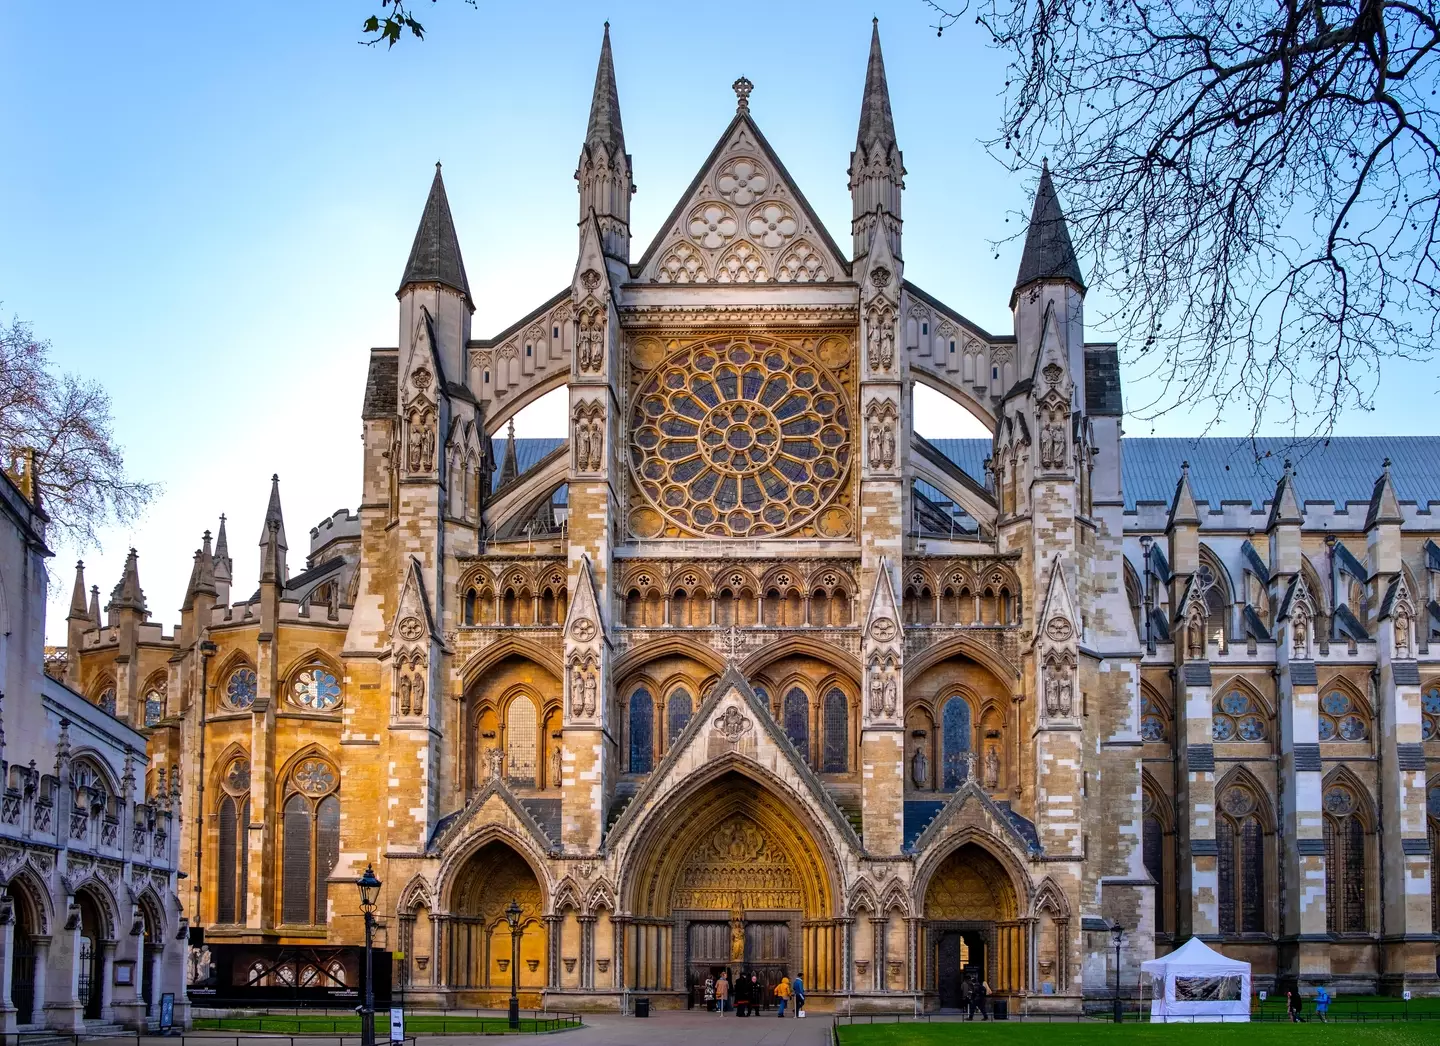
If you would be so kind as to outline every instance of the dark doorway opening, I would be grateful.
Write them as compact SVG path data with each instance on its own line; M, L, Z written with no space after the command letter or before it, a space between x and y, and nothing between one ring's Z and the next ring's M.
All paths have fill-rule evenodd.
M941 1008L958 1010L963 1004L964 987L968 984L972 990L984 979L986 938L982 932L973 930L946 930L939 935L937 951L937 992Z
M34 1023L36 953L28 910L23 901L16 904L11 966L11 986L12 1002L16 1010L16 1023L23 1026Z
M85 1020L97 1020L101 1018L104 995L104 966L103 917L94 899L85 892L81 892L76 895L81 915L81 930L78 992Z

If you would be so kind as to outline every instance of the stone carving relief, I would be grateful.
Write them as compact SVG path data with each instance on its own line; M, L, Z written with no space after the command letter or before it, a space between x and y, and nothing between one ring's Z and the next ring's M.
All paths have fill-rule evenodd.
M591 296L578 309L579 325L576 350L577 367L581 373L595 373L601 371L604 361L606 310L602 303Z
M722 256L716 270L715 282L722 284L740 284L765 282L770 279L765 257L756 247L745 241L740 241Z
M486 749L485 755L489 777L495 779L502 777L504 768L504 751L498 747L490 747Z
M676 878L670 899L672 909L731 910L740 913L740 946L743 957L743 911L762 909L798 909L804 906L798 875L787 854L757 823L742 814L732 814L697 846Z
M703 248L714 250L723 247L735 237L739 230L739 222L733 211L721 204L713 202L699 206L692 214L687 226L690 237Z
M1047 656L1044 667L1043 681L1045 712L1051 718L1070 718L1074 713L1074 678L1076 665L1073 656L1067 652L1055 652Z
M727 202L744 206L748 205L765 193L771 183L764 168L756 161L747 157L741 157L728 161L720 167L716 183L716 191Z
M408 418L408 428L406 462L409 471L426 473L434 471L436 441L435 426L435 412L427 405L419 405L411 408Z
M871 372L889 371L895 364L895 320L894 313L886 302L881 301L874 304L867 310L867 356ZM871 277L876 279L882 270L877 270Z
M1000 766L999 751L997 746L991 745L987 747L984 765L984 786L990 790L997 789L999 782Z
M828 282L831 278L822 255L806 241L800 240L780 255L775 276L777 282Z
M869 715L873 718L894 718L899 710L899 683L900 675L898 658L892 655L872 657L869 665L867 689Z
M1063 426L1055 421L1049 421L1042 426L1040 437L1040 451L1041 467L1049 469L1063 469L1066 464L1066 441Z
M605 413L603 405L593 402L578 404L575 409L573 430L574 466L578 472L602 472L604 465L605 439Z
M742 736L752 728L752 723L750 719L742 714L738 708L732 705L714 720L714 726L727 741L732 744L738 743Z
M424 716L426 707L427 673L427 659L421 651L416 650L398 656L396 660L396 714L403 716Z
M896 459L898 414L894 402L889 400L871 401L866 413L868 462L871 468L888 470L895 469Z
M748 235L759 245L772 250L780 247L790 240L798 230L798 223L789 208L774 202L761 205L752 211L747 224Z
M929 768L928 759L925 755L923 745L916 745L911 762L911 774L912 782L916 788L923 789L928 786L929 778Z
M416 616L407 616L399 622L398 630L401 638L409 642L413 642L419 640L423 633L424 629L422 624Z
M563 760L563 747L558 745L551 748L550 763L550 772L551 778L550 782L552 787L559 786L562 778Z
M593 718L598 704L599 672L598 664L594 656L577 657L572 660L569 675L570 688L569 699L570 714L572 718Z

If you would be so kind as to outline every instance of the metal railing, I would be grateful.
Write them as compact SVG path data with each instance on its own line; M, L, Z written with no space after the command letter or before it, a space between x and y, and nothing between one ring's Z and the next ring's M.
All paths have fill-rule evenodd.
M275 1035L309 1038L330 1035L343 1039L353 1035L358 1039L358 1019L353 1010L327 1011L299 1008L280 1010L270 1008L261 1013L251 1012L235 1016L198 1016L191 1018L195 1030L187 1034L192 1037L215 1036L232 1039L234 1034ZM508 1016L502 1011L475 1009L426 1010L405 1012L406 1042L418 1036L461 1034L516 1034L508 1026ZM583 1026L579 1013L567 1011L531 1010L521 1012L520 1034L541 1034ZM388 1027L388 1014L381 1010L376 1013L377 1039L384 1040Z

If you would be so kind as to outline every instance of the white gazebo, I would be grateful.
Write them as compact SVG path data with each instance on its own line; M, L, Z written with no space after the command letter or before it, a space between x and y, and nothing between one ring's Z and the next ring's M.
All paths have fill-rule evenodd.
M1169 955L1142 963L1142 972L1151 979L1152 1000L1151 1022L1249 1022L1250 1015L1251 965L1245 962L1230 959L1212 949L1200 940L1193 937Z

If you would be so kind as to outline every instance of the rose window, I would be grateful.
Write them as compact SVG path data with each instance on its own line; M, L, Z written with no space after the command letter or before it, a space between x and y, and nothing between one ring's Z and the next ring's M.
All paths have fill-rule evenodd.
M643 379L636 393L632 425L631 464L640 490L665 518L684 532L757 536L790 532L812 521L842 488L850 463L850 415L846 394L838 380L808 354L784 345L753 339L701 344L678 351Z
M759 208L751 216L748 226L750 236L768 248L777 248L796 234L798 227L797 222L787 209L772 203Z
M1364 741L1368 735L1368 723L1357 713L1352 698L1339 690L1328 693L1322 700L1318 726L1319 741Z
M255 672L248 668L239 668L230 675L226 688L226 695L229 706L238 709L247 709L253 706L257 692L257 677Z
M738 230L738 221L726 208L716 204L710 204L699 209L692 216L689 226L689 235L707 249L714 249L722 246L735 236Z
M716 187L721 196L741 205L749 204L766 190L768 183L766 175L750 160L738 160L727 166L721 173L716 183Z
M1259 715L1251 698L1239 690L1232 690L1216 702L1212 719L1212 738L1216 742L1235 741L1253 742L1265 740L1267 731L1264 719Z
M317 710L331 710L340 704L340 688L336 677L329 671L321 667L314 667L301 672L295 679L292 694L292 700L302 707Z
M313 795L324 794L334 789L336 785L335 773L326 761L313 759L304 761L294 770L293 779L295 785L300 791Z
M1166 725L1163 711L1149 696L1142 696L1141 705L1141 720L1140 733L1143 740L1150 742L1163 742L1166 737Z

